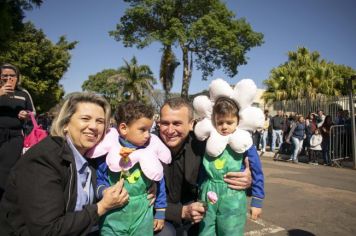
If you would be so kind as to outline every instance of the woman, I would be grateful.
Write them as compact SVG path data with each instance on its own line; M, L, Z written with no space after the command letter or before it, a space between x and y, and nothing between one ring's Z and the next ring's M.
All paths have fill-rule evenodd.
M28 111L34 111L33 103L31 97L27 91L19 87L20 79L19 70L14 66L10 64L4 64L0 66L0 201L1 199L10 170L21 156L23 145L23 134L22 129L24 121L28 118Z
M109 123L110 113L110 107L106 100L96 95L87 93L78 93L71 96L65 101L52 125L50 136L31 148L15 166L10 175L0 207L0 235L86 235L96 230L96 226L100 217L111 209L122 206L128 201L128 195L121 181L107 189L104 193L102 200L95 204L96 200L94 192L96 184L96 176L94 170L84 157L85 153L101 140Z
M293 146L293 151L290 159L288 159L294 162L292 163L298 163L298 156L302 149L303 145L303 141L305 137L305 121L303 116L299 115L298 117L297 115L296 121L291 124L291 129L286 140L287 144L288 142L289 144L291 139Z
M310 145L310 140L315 131L317 127L315 115L314 113L309 113L305 120L305 131L306 137L304 142L303 143L303 148L302 150L305 154L308 149L309 149ZM310 157L309 158L310 160Z
M329 154L330 146L330 130L332 125L333 127L334 123L332 121L332 117L329 115L327 115L321 127L322 141L322 156L324 161L324 165L331 165L330 152Z

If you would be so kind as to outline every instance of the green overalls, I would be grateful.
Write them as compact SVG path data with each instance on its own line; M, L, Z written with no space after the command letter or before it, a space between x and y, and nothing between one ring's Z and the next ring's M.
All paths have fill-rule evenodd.
M207 211L204 218L200 224L200 236L212 236L214 235L223 236L243 235L246 221L246 194L244 190L239 191L228 188L227 183L224 182L223 177L227 172L240 172L243 158L243 155L235 152L228 146L218 157L213 158L205 154L203 159L203 163L207 176L202 185L201 184L200 200L207 202ZM214 204L210 203L207 197L207 192L212 191L216 193L218 197L218 201Z
M149 201L147 198L147 190L152 182L146 177L145 177L140 168L139 164L137 164L129 170L130 176L125 177L124 186L129 194L129 202L125 206L109 211L102 219L100 231L101 235L119 235L132 236L153 235L153 207L149 205ZM114 185L119 180L121 172L112 172L108 169L109 184Z

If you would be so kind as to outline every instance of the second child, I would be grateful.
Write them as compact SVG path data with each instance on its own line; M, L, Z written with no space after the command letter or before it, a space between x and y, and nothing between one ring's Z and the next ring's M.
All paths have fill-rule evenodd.
M257 151L253 144L245 153L236 153L228 144L224 151L216 157L212 157L207 154L204 155L203 164L206 174L206 176L201 186L200 200L207 203L207 211L205 216L200 225L200 235L243 235L246 218L246 192L230 189L224 181L224 176L227 172L236 171L240 171L244 158L248 158L250 162L250 167L253 179L252 186L251 216L254 220L260 217L262 210L262 203L264 196L264 184L262 168ZM212 118L213 125L219 134L226 137L234 133L239 123L239 110L237 104L231 99L224 97L220 97L215 102L213 107Z

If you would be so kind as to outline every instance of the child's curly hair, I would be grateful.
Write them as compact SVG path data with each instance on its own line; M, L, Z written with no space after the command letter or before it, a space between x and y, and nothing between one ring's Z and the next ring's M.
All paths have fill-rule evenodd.
M141 118L144 118L153 119L154 112L154 108L153 107L149 105L145 105L144 103L136 101L130 101L119 104L115 112L115 120L118 126L120 123L124 123L128 125L132 122Z

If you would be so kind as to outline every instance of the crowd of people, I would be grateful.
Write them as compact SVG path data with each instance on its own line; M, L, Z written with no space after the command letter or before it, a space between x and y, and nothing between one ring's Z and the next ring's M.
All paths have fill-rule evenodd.
M20 74L16 67L6 64L1 67L0 106L0 127L1 131L0 150L1 172L0 235L154 235L208 235L203 232L209 232L213 235L230 235L238 227L237 235L243 234L246 217L246 191L252 184L252 192L256 193L250 209L253 218L257 219L261 214L262 201L264 197L263 174L256 149L253 145L243 153L236 153L228 148L216 159L206 154L206 142L198 140L193 132L194 124L192 104L183 98L170 98L162 105L157 123L156 136L150 133L154 121L152 108L137 101L120 104L115 111L115 121L110 120L112 115L108 102L100 96L90 93L76 93L68 97L60 107L56 116L50 125L49 135L21 156L23 137L22 128L28 116L28 111L34 111L32 100L27 92L19 87ZM232 102L234 109L222 114L218 113L214 124L218 133L222 136L229 136L236 128L239 121L236 104ZM214 190L220 197L206 199L206 193L211 191L210 186L215 186ZM101 156L95 156L101 149L105 154ZM223 217L218 217L217 212L225 212ZM234 201L225 201L231 195ZM230 209L238 209L234 214ZM119 153L113 150L119 147ZM233 226L225 222L234 222ZM231 116L235 122L230 121Z
M298 156L303 155L307 156L307 162L315 165L319 164L321 159L324 165L331 165L330 152L330 130L333 125L346 125L346 130L350 130L351 124L351 119L348 110L344 110L340 109L337 114L333 122L331 115L325 115L322 109L315 113L311 112L305 117L301 114L297 114L292 112L288 115L279 110L275 116L270 116L268 110L264 110L265 118L264 127L256 131L253 135L255 145L262 153L266 152L266 146L269 145L271 152L277 152L276 149L278 149L278 153L290 155L289 161L295 163L299 163ZM351 133L344 132L342 135L351 135Z

